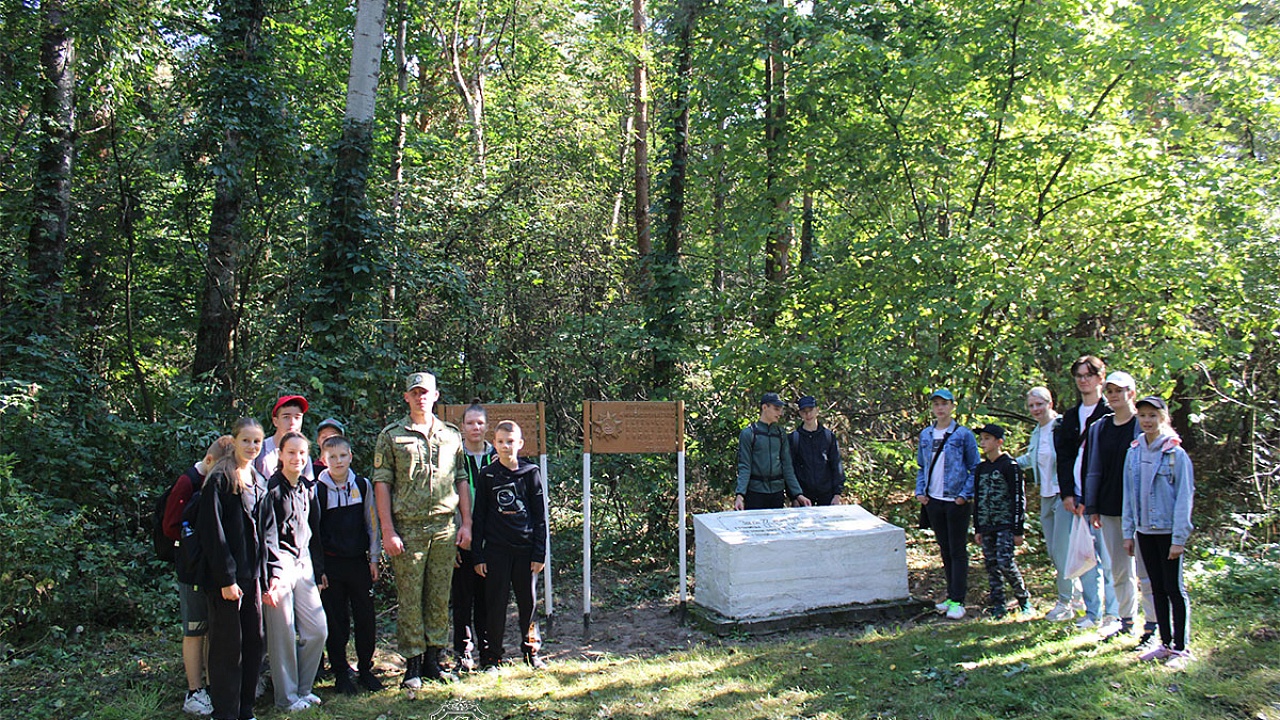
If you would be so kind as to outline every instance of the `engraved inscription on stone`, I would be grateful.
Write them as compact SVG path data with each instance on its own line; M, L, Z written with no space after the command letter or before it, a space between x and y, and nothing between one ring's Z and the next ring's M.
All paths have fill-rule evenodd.
M678 402L593 402L589 404L591 441L589 452L604 454L611 453L662 453L679 451L683 431Z

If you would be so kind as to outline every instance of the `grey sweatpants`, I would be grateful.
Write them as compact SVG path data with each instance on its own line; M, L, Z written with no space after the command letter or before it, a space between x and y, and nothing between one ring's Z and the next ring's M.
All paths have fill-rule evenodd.
M324 649L327 636L327 624L319 592L313 574L312 564L309 555L300 560L283 557L285 566L281 578L284 588L275 607L268 606L264 597L263 610L275 703L278 707L286 708L311 691Z

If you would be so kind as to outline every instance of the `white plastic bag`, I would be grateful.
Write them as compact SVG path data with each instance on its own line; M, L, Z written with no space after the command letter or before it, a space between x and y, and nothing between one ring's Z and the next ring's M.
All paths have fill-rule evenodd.
M1085 517L1073 516L1072 525L1067 554L1065 573L1066 577L1073 579L1080 577L1097 565L1097 555L1095 550L1094 539L1089 526L1089 520Z

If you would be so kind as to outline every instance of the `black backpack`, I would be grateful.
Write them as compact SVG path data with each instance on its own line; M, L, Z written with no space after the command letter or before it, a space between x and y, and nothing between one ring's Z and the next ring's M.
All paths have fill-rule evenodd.
M179 581L187 584L199 586L205 584L207 575L204 556L197 529L202 491L197 489L185 507L183 512L179 539L177 546L175 569Z
M164 516L167 504L172 492L173 484L160 495L156 502L153 513L152 522L152 538L155 554L159 560L171 563L176 561L176 543L165 535L163 527Z

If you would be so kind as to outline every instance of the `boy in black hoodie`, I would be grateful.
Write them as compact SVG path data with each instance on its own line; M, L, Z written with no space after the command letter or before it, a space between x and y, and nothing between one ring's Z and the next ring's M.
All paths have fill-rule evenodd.
M482 666L487 669L501 665L508 597L513 589L516 597L524 661L535 669L546 668L538 654L541 642L534 616L534 586L536 574L543 569L546 549L545 496L539 467L518 457L524 443L520 426L510 420L497 424L494 440L498 460L483 467L475 480L475 502L472 515L473 530L472 559L476 572L486 580L487 647L483 649Z
M1015 460L1002 450L1006 430L998 424L987 424L978 431L978 441L983 453L983 459L975 469L974 502L975 541L983 548L985 565L988 575L992 619L1002 618L1007 612L1004 582L1008 582L1018 603L1018 616L1027 617L1032 613L1029 595L1015 559L1015 548L1024 541L1025 501L1021 469Z

